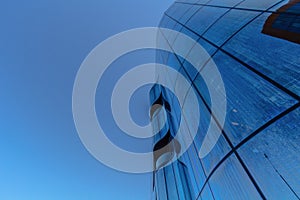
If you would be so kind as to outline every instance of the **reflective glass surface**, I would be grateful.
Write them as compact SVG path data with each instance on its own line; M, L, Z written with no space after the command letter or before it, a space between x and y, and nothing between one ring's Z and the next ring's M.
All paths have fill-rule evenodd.
M256 0L178 0L165 14L160 24L161 27L167 27L181 32L192 38L196 44L200 44L211 58L204 60L195 49L195 45L186 44L176 35L164 35L170 48L181 48L185 53L185 57L177 56L173 53L157 52L158 62L168 65L178 71L190 84L190 89L186 89L177 77L172 77L165 72L157 72L159 77L170 82L178 95L169 95L170 91L164 90L164 101L168 102L171 109L169 117L182 116L168 121L169 130L176 131L181 124L183 135L177 140L182 145L186 140L186 136L190 138L192 127L198 126L197 133L193 142L185 153L176 161L169 166L158 170L154 174L154 199L200 199L204 200L215 199L300 199L300 75L300 0L287 1L269 0L264 1ZM204 74L211 74L210 81L214 84L218 74L212 74L212 66L215 64L220 74L226 91L223 95L227 102L226 116L224 125L220 124L221 119L211 110L211 94L202 76ZM218 132L222 134L211 152L206 156L202 158L199 154L210 124L213 128L213 132ZM153 90L150 94L150 99L154 101L159 89ZM197 105L201 116L199 120L195 118L196 114ZM196 60L196 67L188 63L189 59ZM218 92L221 85L215 85L211 90ZM194 91L198 102L191 98ZM183 105L179 105L178 99L184 99ZM157 122L152 122L154 126L161 125ZM221 104L216 106L221 109Z

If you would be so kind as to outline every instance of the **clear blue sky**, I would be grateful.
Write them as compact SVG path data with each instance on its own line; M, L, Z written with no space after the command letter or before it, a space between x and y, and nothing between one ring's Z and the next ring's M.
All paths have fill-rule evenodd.
M15 1L1 1L0 14L0 131L1 136L0 145L0 199L31 199L106 199L149 199L151 184L149 175L135 175L118 172L108 168L93 158L86 150L79 139L72 119L72 89L76 73L87 54L100 42L112 35L131 28L157 25L163 13L173 1L171 0L93 0L81 1L43 0Z

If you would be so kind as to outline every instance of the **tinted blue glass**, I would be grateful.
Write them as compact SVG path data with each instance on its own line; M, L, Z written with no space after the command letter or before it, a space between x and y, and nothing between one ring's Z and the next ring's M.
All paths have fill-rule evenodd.
M194 147L192 146L191 146L184 156L186 157L187 161L185 163L188 169L188 173L187 175L191 181L191 186L193 187L194 191L194 192L195 197L199 192L205 181L207 177L204 172L200 161L198 157L198 153Z
M188 36L196 41L199 39L199 36L189 30L185 27L183 27L181 31L181 33L182 33Z
M168 44L172 46L177 37L178 34L171 34L163 30L160 31L163 33L163 34L165 38L168 42ZM169 27L164 27L166 28L171 29L175 31L180 32L182 28L182 25L172 20L175 24L176 25L171 28Z
M186 98L185 103L189 103L196 106L198 103L201 116L199 122L194 120L194 107L190 108L184 107L185 111L190 115L183 115L184 120L186 120L188 128L191 126L198 126L198 131L194 141L194 145L191 146L189 152L190 157L192 163L198 163L200 159L198 153L202 147L204 139L208 133L208 129L209 125L213 133L217 132L221 133L221 131L218 127L214 120L211 116L208 110L205 106L202 100L198 96L198 102L196 103L191 102L191 99L189 95L190 91ZM229 146L225 140L223 136L221 136L212 150L206 157L201 159L201 169L204 170L207 176L211 171L217 164L230 150ZM203 179L201 184L200 182L200 187L203 185ZM210 126L210 122L212 125Z
M200 9L202 8L198 6L191 6L187 12L179 19L179 22L183 23L181 24L186 24L187 21Z
M245 200L252 199L261 199L260 196L245 172L241 165L238 161L235 155L232 155L222 164L212 176L209 182L215 199L229 200L236 199L241 199Z
M188 21L186 25L190 28L196 32L200 35L202 35L207 29L211 25L225 13L229 9L222 8L216 9L212 7L203 7Z
M255 74L233 59L223 53L218 52L213 58L220 72L225 85L227 102L227 116L224 128L225 131L228 135L232 143L236 145L243 139L268 121L296 103L296 100L286 94ZM208 98L206 94L205 98Z
M188 169L183 163L179 161L180 162L176 162L176 166L178 167L179 174L181 181L182 185L180 185L183 189L183 194L180 195L183 196L187 199L194 199L195 197L194 191L191 183L190 178L188 175Z
M175 91L178 95L177 97L182 100L184 100L184 99L188 92L189 88L184 87L185 84L183 84L187 81L190 82L189 78L184 69L182 68L180 68L179 73L183 75L186 79L179 78L179 75L177 76L175 84Z
M162 91L161 90L161 86L156 84L156 85L153 86L150 91L150 104L152 105L157 99L160 95Z
M287 5L290 1L291 0L283 0L285 1L281 1L281 3L279 3L274 6L270 9L268 10L274 12L275 12L280 8L283 6Z
M195 3L200 4L205 4L205 5L212 0L199 0Z
M223 135L221 135L216 144L210 153L204 158L200 161L202 162L205 169L206 174L209 175L216 166L224 157L227 153L231 150ZM222 131L220 130L216 128L216 131Z
M171 103L172 109L172 117L173 115L172 121L174 125L175 123L175 127L174 127L177 131L181 120L181 111L179 103L177 98L173 98L171 102L172 104Z
M300 109L297 109L272 125L260 133L242 147L239 151L243 159L265 194L268 199L299 199L300 195L300 153L300 134L299 136L300 128Z
M213 43L218 46L220 46L227 40L236 32L252 19L259 14L258 12L241 10L232 10L226 14L219 20L204 34L204 38L208 39L209 40Z
M174 15L178 12L181 12L179 8L179 6L182 4L178 3L174 3L173 5L169 7L165 13L165 14L173 16Z
M179 24L175 22L175 21L168 17L169 16L164 15L164 16L159 26L162 28L172 29L176 28L178 29ZM169 34L168 34L162 30L161 32L163 35L164 39L166 39L170 44L170 41L172 41L171 43L172 45L172 42L176 39L174 38L169 37Z
M157 50L156 58L157 57L158 58L157 62L163 64L165 64L167 62L169 54L169 52L160 50Z
M176 181L177 187L178 185L177 190L179 198L180 199L185 199L185 195L186 191L184 190L187 188L183 186L186 184L184 179L183 181L181 178L181 176L182 170L180 169L178 165L179 165L179 162L174 162L176 163L172 164L173 169Z
M211 101L209 92L206 84L204 80L201 75L202 74L198 74L195 79L193 83L194 83L194 87L195 87L199 94L199 96L201 96L205 102L208 107L210 108L211 106ZM209 62L211 62L210 60Z
M232 150L226 139L235 146L240 144L248 136L252 137L253 133L276 117L289 109L297 103L297 95L293 95L289 90L299 95L300 91L300 56L300 50L299 45L286 38L272 36L264 31L267 20L272 13L261 13L267 9L280 13L279 17L271 24L273 28L285 30L296 33L299 29L298 16L282 14L282 9L288 1L275 5L280 1L274 0L259 1L255 0L230 0L226 1L216 0L183 0L167 13L173 18L188 27L182 27L177 24L173 27L199 42L212 58L203 68L195 68L183 58L179 58L171 55L166 62L181 73L188 80L194 80L191 87L199 92L198 98L201 117L199 122L195 120L195 110L191 108L187 109L187 114L182 114L183 130L186 134L190 134L190 129L195 123L199 123L199 128L194 142L180 159L185 165L185 174L180 170L177 164L172 165L178 194L181 199L222 199L261 199L257 189L260 188L267 199L299 199L299 172L300 167L299 148L299 122L300 108L269 127L244 144L238 151L246 165L242 165L238 160L235 153L229 156L214 172L212 171L222 159ZM211 105L211 100L206 84L198 71L202 73L210 73L213 62L217 65L225 85L227 104L227 113L225 125L223 128L226 138L222 135L210 153L204 158L200 159L198 154L201 148L203 140L207 133L209 123L215 124L215 131L222 132L211 117L208 109ZM168 38L171 46L180 46L189 52L186 57L201 61L200 55L189 46L176 43L178 38ZM186 104L190 99L191 89L187 91L182 88L181 82L175 82L174 87L180 96L185 96L184 109ZM300 9L295 5L285 10L290 13L297 13ZM182 194L189 190L193 197L187 197ZM204 186L207 176L213 172L209 182ZM177 125L170 122L171 129L177 130ZM162 73L162 78L167 79L174 78ZM170 105L174 106L174 97L167 97L172 99ZM174 112L182 110L178 104ZM247 174L245 168L249 168L250 174ZM209 78L213 80L217 77L213 75ZM199 96L204 98L206 106ZM249 179L251 174L255 180ZM230 8L237 5L238 9ZM185 140L181 137L180 144ZM193 3L200 4L191 7ZM218 51L217 46L223 49ZM202 188L202 193L198 194Z
M241 4L236 7L238 8L253 9L262 10L266 10L270 8L280 2L280 0L263 0L265 1L257 0L245 0L245 1L241 3Z
M168 22L169 24L169 17L168 17L164 15L161 20L159 26L162 27L166 27L167 25Z
M209 183L208 186L207 184L202 192L200 197L198 198L201 200L214 200L214 198L209 186Z
M172 20L170 20L170 18L168 16L164 15L163 19L161 21L159 26L163 28L167 28L172 29L176 24L176 22Z
M242 2L242 0L225 0L227 1L221 0L212 0L208 2L207 5L223 6L229 7L233 7Z
M186 60L184 61L183 66L185 68L191 79L192 80L194 80L199 71L202 69L209 60L209 57L208 59L204 59L200 57L199 52L195 51L194 48L196 47L193 47L190 51L188 55ZM201 38L198 42L201 46L206 52L209 56L211 56L218 50ZM192 66L187 60L195 60L197 61L195 65L197 65L196 66ZM198 68L196 69L195 67L196 67Z
M210 120L210 116L201 100L199 99L198 98L199 104L199 108L201 115L200 119L198 132L194 140L194 144L192 144L188 151L184 154L185 162L186 165L189 169L191 180L194 180L197 185L194 187L198 193L200 189L203 185L206 179L206 175L204 173L204 169L199 158L198 153L201 144L208 128ZM190 126L193 119L189 118L193 115L189 116L183 116L182 120L185 120L184 129L186 131L185 135L189 133L189 124ZM192 112L194 111L189 111Z
M168 10L166 13L168 15L173 17L171 18L173 18L180 21L181 18L188 12L191 7L193 7L193 6L189 4L176 3L171 7L170 8L171 11ZM174 12L171 12L172 11Z
M166 180L167 189L168 195L168 199L176 200L180 198L178 198L177 189L177 185L176 180L174 174L175 176L172 165L170 165L164 168Z
M179 70L181 66L181 64L178 60L175 54L171 53L170 52L167 63L166 64L170 67L171 67L176 70L179 71Z
M178 0L175 2L179 2L190 3L205 3L209 1L210 0Z
M212 56L217 50L216 48L207 42L203 39L200 39L198 43L203 47L210 56Z
M261 33L264 25L267 18L270 14L264 14L247 26L224 46L224 49L240 59L253 67L260 72L271 78L275 81L297 94L300 95L300 72L299 68L300 64L300 51L299 44L293 43L286 40L281 39L277 38Z
M157 195L157 199L167 199L167 190L165 182L165 176L164 171L163 169L156 171L155 182Z
M197 42L197 40L193 40L195 39L191 38L190 42L184 41L186 40L182 38L184 38L187 37L182 35L184 34L178 34L178 35L175 41L172 46L173 46L173 49L180 50L181 54L180 61L181 63L184 62L185 57L187 56L193 47Z
M184 62L183 66L185 70L189 76L191 80L194 80L198 72L197 68L196 70L195 67L188 62Z
M182 66L179 71L179 73L185 77L186 79L187 80L191 83L192 82L189 75L186 73L186 68L185 70ZM178 87L180 87L181 83L178 83Z

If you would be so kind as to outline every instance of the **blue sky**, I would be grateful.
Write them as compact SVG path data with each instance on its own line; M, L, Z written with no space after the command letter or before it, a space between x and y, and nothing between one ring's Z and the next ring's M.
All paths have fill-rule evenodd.
M74 126L72 115L72 90L75 77L82 61L95 46L108 37L121 31L137 27L150 26L156 26L164 12L172 2L171 0L153 0L149 1L131 0L111 0L63 1L59 0L37 1L12 1L1 2L0 13L0 22L1 26L0 37L0 130L1 137L0 144L0 199L132 199L149 199L151 184L149 175L135 175L118 172L103 165L89 154L81 143Z

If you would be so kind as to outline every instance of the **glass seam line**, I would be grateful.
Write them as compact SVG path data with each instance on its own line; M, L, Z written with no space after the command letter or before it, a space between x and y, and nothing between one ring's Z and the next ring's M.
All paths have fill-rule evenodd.
M222 163L234 153L241 147L250 140L267 128L274 123L287 115L293 111L300 107L300 102L296 104L278 115L272 119L248 136L243 140L229 152L224 156L218 164L217 164L209 175L209 177L206 181L204 185L206 185L209 180L216 170L222 165ZM201 194L204 188L204 186L201 190L199 195Z
M228 139L230 141L228 138L227 134L226 134L222 128L221 129L223 134L226 140ZM205 105L206 103L201 94L199 94L202 100ZM174 54L178 60L178 62L182 65L182 64L179 59L178 59L176 54L174 52ZM167 16L172 19L178 23L180 22L178 22L172 18L173 17ZM202 190L203 192L204 187L206 184L202 187L202 189L200 193L201 194ZM201 36L198 34L196 34L200 37L206 40L206 39ZM214 118L216 122L218 125L219 126L218 120L217 120ZM228 154L228 158L233 152L232 149L229 156ZM245 171L248 175L247 170L249 173L248 169L245 169ZM238 157L239 161L243 161L239 159L239 155L237 155L237 159ZM253 135L250 139L254 136L253 133L248 136ZM184 67L182 66L182 68L186 71ZM226 159L222 160L224 159L221 160L222 162ZM273 122L268 125L268 126L273 123ZM243 162L240 163L243 165ZM248 177L251 179L251 176ZM172 48L172 47L170 48L174 51ZM224 49L220 49L218 50L222 50ZM270 120L271 122L274 118L271 120ZM267 123L265 125L269 123L267 121ZM230 144L231 142L228 144L231 146ZM228 54L227 52L224 53ZM187 75L189 76L188 72ZM196 91L199 93L198 90ZM240 145L236 145L239 146L240 148ZM198 197L196 198L199 198L199 194ZM289 108L291 109L292 108L294 107ZM289 109L287 110L286 111L290 110ZM263 124L262 128L264 126ZM243 143L243 142L244 141L240 142ZM245 140L244 144L246 142ZM208 178L207 181L209 180ZM214 46L216 46L215 44ZM220 164L222 164L221 162ZM217 166L219 166L218 164ZM194 86L194 83L193 84ZM212 115L213 117L213 114ZM246 138L247 140L247 137ZM259 190L258 191L259 193Z
M185 68L183 66L178 57L174 52L174 50L171 46L169 42L166 38L166 37L163 33L162 31L161 33L169 46L176 58L181 67L186 72ZM199 158L201 166L201 167L205 176L206 180L208 177L205 171L202 161ZM211 187L209 183L208 184L209 188L214 200L215 200L213 193L211 189ZM187 75L191 82L191 85L192 87L193 83L188 73L187 74ZM191 163L191 159L189 155L188 154L188 158ZM187 95L187 93L185 96L186 99ZM207 110L208 112L210 111L208 110ZM186 118L182 119L185 120L185 119ZM205 104L204 101L203 103ZM202 100L203 102L203 99Z
M236 4L232 7L228 8L228 10L224 13L207 28L206 29L202 34L203 37L210 29L212 27L218 22L227 14L231 11L237 6L247 0L242 0L242 1Z
M205 105L205 106L211 115L222 132L223 135L225 139L229 145L232 150L234 147L229 138L223 129L209 107L205 100L196 87L195 87L194 82L192 82L192 86L196 88L196 90L202 100ZM259 187L255 180L252 176L252 175L249 171L246 166L240 158L238 154L235 152L234 152L236 155L239 161L243 168L250 179L253 185L256 189L259 194L262 198L262 199L266 199L263 193ZM177 55L174 53L175 56L179 63L183 69L184 70L185 70ZM174 52L174 50L167 41L168 44L172 51ZM199 195L200 195L202 191L202 189L197 197L198 200ZM189 75L187 74L189 78L190 79L191 79ZM203 189L205 185L201 188ZM213 195L212 191L211 192Z
M233 38L233 36L231 37L220 47L210 41L188 27L171 17L172 16L166 15L170 18L184 27L198 36L202 39L204 40L215 47L216 48L232 58L237 61L245 67L247 68L262 78L269 82L273 85L292 97L297 100L300 101L300 97L296 94L288 89L277 82L273 80L257 70L252 67L246 63L235 56L228 52L222 48L229 40ZM244 26L243 27L243 28L247 25L253 21L258 17L262 15L264 13L261 13ZM239 29L237 33L233 34L235 35L240 31L243 29ZM196 77L198 75L197 73Z
M281 0L283 1L278 2L270 7L270 8L264 10L262 9L256 9L244 8L240 8L236 7L232 9L238 10L251 11L260 12L264 12L278 14L282 13L284 12L270 11L270 9L278 5L284 1L285 0ZM224 8L225 8L229 9L233 7L227 6L210 5L198 3L181 2L175 2L181 4L197 5L207 7ZM299 14L291 12L286 12L287 14L299 16Z

